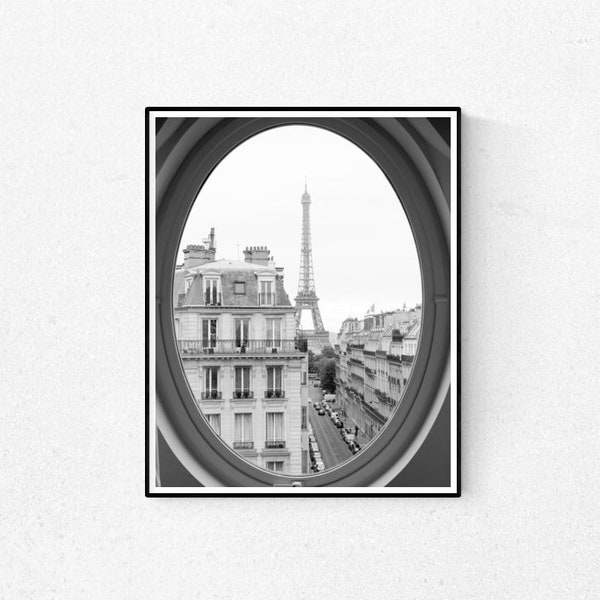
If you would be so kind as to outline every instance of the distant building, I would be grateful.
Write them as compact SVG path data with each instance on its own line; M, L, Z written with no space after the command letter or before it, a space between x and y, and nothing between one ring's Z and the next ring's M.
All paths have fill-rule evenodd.
M336 346L336 390L342 410L357 424L367 437L372 438L381 430L399 403L411 372L413 360L416 353L420 329L421 307L378 313L373 305L362 320L355 318L348 318L343 321Z
M275 266L265 246L245 248L245 261L217 260L214 233L212 229L207 245L189 245L184 251L184 263L176 269L174 281L174 325L184 370L197 405L217 434L245 458L260 467L292 474L309 473L308 446L308 421L307 354L302 342L296 339L295 310L283 286L283 269Z

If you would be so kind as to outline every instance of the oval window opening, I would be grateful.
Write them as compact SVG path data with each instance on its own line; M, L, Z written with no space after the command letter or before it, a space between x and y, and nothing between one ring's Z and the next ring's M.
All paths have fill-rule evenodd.
M258 134L239 145L219 163L201 189L190 212L182 234L173 283L173 320L180 360L196 407L223 442L255 467L294 476L313 475L339 466L366 450L391 420L401 403L417 352L420 334L422 282L416 244L400 200L382 170L363 150L343 137L316 126L285 125Z

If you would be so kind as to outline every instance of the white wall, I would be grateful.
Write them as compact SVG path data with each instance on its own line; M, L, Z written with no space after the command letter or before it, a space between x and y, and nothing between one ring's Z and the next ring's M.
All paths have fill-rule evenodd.
M599 176L600 6L597 2L471 2L455 3L339 2L155 2L62 4L10 0L2 4L2 145L0 151L3 279L0 318L2 376L0 581L4 598L287 598L515 598L597 598L600 583L597 565L599 476L598 339ZM459 499L145 499L144 492L144 107L148 105L241 105L462 106L463 346L463 497Z

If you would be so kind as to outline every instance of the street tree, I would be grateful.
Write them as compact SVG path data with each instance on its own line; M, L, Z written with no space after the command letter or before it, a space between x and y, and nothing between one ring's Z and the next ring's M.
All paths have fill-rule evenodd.
M332 358L327 358L323 357L319 363L319 372L322 389L327 393L335 393L336 388L335 377L335 360Z
M322 356L329 359L334 358L335 358L335 351L333 347L331 346L324 346L321 352L321 356Z

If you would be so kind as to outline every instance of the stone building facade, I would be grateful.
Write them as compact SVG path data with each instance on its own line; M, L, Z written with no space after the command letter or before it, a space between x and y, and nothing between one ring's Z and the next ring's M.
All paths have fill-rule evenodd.
M420 328L421 308L418 306L409 310L405 308L397 311L376 312L373 306L362 320L348 317L342 324L336 347L336 391L342 411L363 431L368 438L373 438L384 426L400 402L411 371L413 359L416 354Z
M296 338L295 312L283 285L283 269L275 266L266 247L251 247L244 250L245 261L217 260L213 229L207 246L191 245L184 250L184 263L177 268L174 279L174 325L183 367L198 408L218 435L247 460L262 468L293 474L309 473L308 422L307 353L302 341Z

